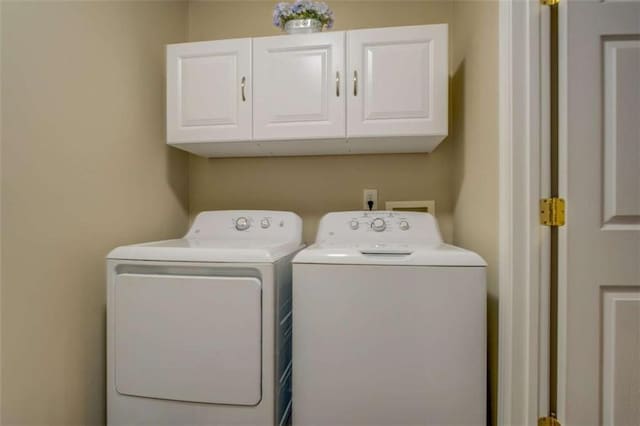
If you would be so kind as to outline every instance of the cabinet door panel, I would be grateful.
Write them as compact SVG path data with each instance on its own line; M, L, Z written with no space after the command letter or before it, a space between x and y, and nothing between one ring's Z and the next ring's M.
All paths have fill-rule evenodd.
M250 91L251 71L251 39L229 40L171 45L167 47L167 138L170 143L245 140L251 139L252 112Z
M344 82L338 75L342 76L344 68L344 32L293 36L269 37L253 39L255 77L254 92L254 139L260 140L279 139L309 139L345 137L345 115Z
M447 133L448 85L447 25L430 25L428 26L359 30L348 32L348 53L351 82L348 97L348 114L347 133L348 137L430 135Z

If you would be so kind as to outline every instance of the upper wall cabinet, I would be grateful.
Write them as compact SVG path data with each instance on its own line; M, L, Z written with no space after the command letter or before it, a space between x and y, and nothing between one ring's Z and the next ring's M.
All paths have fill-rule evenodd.
M254 76L254 87L253 91L254 105L253 136L254 140L279 140L298 139L345 138L345 98L342 78L344 74L345 48L345 32L330 32L292 36L281 36L257 38L253 40Z
M243 39L177 44L167 46L167 138L169 143L251 140L252 109L251 98L251 38Z
M416 135L447 135L448 90L447 25L422 26L350 31L348 35L348 67L352 75L352 88L347 105L347 134L348 138L357 137L407 136Z
M405 152L431 152L448 134L448 46L447 24L280 36L171 45L167 48L167 129L168 143L185 150L208 157L231 156L306 155Z

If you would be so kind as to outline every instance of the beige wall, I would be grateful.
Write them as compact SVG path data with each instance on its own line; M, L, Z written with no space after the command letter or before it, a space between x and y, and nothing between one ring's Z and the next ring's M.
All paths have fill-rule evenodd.
M187 224L187 156L164 145L164 43L184 41L187 21L185 2L42 2L3 2L2 21L2 230L2 424L48 424L71 425L105 424L105 276L104 258L110 249L121 244L174 236L184 232Z
M489 263L489 321L491 401L494 420L497 376L497 33L497 2L467 1L440 1L330 2L337 15L336 29L448 22L450 26L452 113L450 137L431 154L410 154L285 158L201 159L186 155L164 146L164 90L163 43L279 34L269 23L273 2L81 2L60 3L40 2L3 2L1 19L2 93L1 222L1 239L2 424L98 424L104 422L104 255L115 245L180 235L185 229L188 216L203 210L253 208L296 210L305 220L305 240L312 242L319 217L327 211L360 209L363 188L378 188L381 205L387 200L435 199L443 234L447 240L478 251Z
M313 241L319 219L325 212L343 210L357 210L362 208L362 189L367 188L378 188L380 206L389 200L434 200L443 235L448 241L452 240L452 219L453 197L450 178L453 153L450 141L446 140L431 154L376 155L281 158L209 159L190 156L190 212L192 216L202 210L248 208L293 210L304 219L304 240ZM189 3L189 41L257 36L276 35L281 32L271 24L272 2L196 2ZM336 14L336 30L431 23L451 23L453 7L449 1L409 1L357 2L331 1L330 5Z
M491 417L496 425L498 362L498 302L498 266L498 64L498 3L494 1L474 1L454 1L454 30L452 34L453 55L453 72L451 96L453 112L451 137L453 141L454 156L452 164L454 168L452 194L454 198L454 243L481 253L488 263L488 328L489 382L491 399L490 410Z

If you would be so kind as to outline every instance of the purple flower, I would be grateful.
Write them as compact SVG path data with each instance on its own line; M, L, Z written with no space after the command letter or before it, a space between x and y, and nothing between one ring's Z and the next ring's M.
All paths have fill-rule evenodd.
M273 13L272 20L274 26L282 27L285 22L287 17L291 15L291 5L286 2L281 2L275 5Z
M293 14L299 14L313 9L313 5L311 1L309 0L296 0L292 6L292 10Z

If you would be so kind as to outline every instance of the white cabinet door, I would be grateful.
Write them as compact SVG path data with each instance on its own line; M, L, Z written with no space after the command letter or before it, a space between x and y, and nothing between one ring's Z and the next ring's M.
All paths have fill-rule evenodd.
M257 38L253 40L255 78L254 91L254 140L318 139L327 138L344 138L346 133L345 122L344 63L345 32L324 33Z
M251 140L252 107L251 100L251 38L241 39L190 43L171 45L167 46L167 139L169 143Z
M448 116L448 43L447 24L422 26L348 31L348 68L349 76L347 110L348 118L347 137L411 136L416 135L446 135Z

